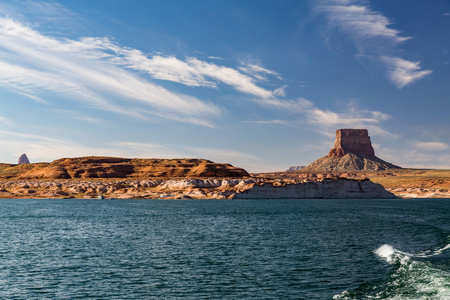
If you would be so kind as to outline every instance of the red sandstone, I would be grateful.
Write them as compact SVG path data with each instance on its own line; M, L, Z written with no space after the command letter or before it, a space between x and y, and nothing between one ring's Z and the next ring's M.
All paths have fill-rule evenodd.
M336 132L336 136L334 148L330 150L328 157L342 157L347 154L352 153L358 155L362 155L373 158L375 155L367 129L337 129Z

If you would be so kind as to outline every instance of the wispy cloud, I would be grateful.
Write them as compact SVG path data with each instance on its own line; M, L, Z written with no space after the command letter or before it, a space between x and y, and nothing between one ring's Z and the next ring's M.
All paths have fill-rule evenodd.
M58 109L51 109L50 111L57 114L62 115L67 118L68 118L80 121L84 123L85 122L93 124L97 124L101 123L102 120L98 118L89 116L80 112L72 110Z
M416 146L416 147L422 150L435 151L441 151L449 149L450 147L448 144L440 142L422 142L418 141L413 144Z
M276 72L268 69L256 64L247 63L245 62L241 62L241 66L239 68L241 71L255 78L260 81L267 81L266 75L270 75L280 80L283 78Z
M208 126L212 126L210 119L221 114L221 109L209 101L199 99L195 97L170 91L147 79L149 75L153 79L172 81L191 87L203 87L219 89L221 85L229 85L238 92L264 99L274 98L279 93L260 87L254 77L244 74L235 69L203 61L190 56L184 60L179 59L174 56L148 55L139 50L120 46L106 38L83 38L79 40L61 39L42 34L28 26L9 18L0 18L0 85L30 98L35 101L48 104L56 99L60 101L74 100L86 102L93 108L105 110L143 119L156 116L174 120ZM273 71L252 64L253 72L275 75Z
M174 56L152 55L148 55L139 50L119 46L106 38L87 38L82 40L83 46L86 46L97 51L96 56L119 66L138 71L144 72L156 79L170 81L193 87L204 86L202 87L218 88L219 84L225 84L230 86L240 92L264 98L273 97L272 91L258 86L253 78L232 68L202 61L194 57L187 57L184 61ZM275 74L277 73L256 65L251 65L252 70L257 73Z
M367 6L359 4L362 1L351 1L330 0L326 1L322 1L318 7L328 15L328 20L330 24L337 27L349 36L349 38L359 41L367 39L387 39L395 43L403 42L411 38L409 37L402 37L399 31L388 27L388 26L392 24L391 21L380 13L372 10Z
M392 22L381 13L373 10L367 5L367 1L351 0L326 0L318 2L314 2L318 11L324 14L328 22L329 28L335 28L347 36L347 38L353 42L359 51L358 56L371 54L367 56L375 57L380 62L384 64L387 69L389 79L399 88L403 87L430 74L432 70L422 70L418 62L413 62L397 57L393 57L389 53L396 50L399 44L411 39L412 37L402 36L400 31L391 28Z
M216 56L208 56L209 59L216 60L224 60L224 58Z
M448 152L437 155L435 150L427 149L411 149L405 150L389 149L388 153L394 157L391 161L403 167L410 168L427 168L446 169L450 169L450 156Z
M413 62L397 57L392 57L384 56L382 58L389 68L388 73L389 77L394 84L399 88L403 88L403 87L432 73L432 70L422 70L420 66L420 62Z
M289 125L296 124L302 126L307 125L309 128L327 136L334 134L334 129L347 127L354 128L368 128L375 135L382 135L394 138L400 137L383 129L380 125L383 121L389 120L391 116L382 112L363 109L359 109L356 103L351 103L340 112L333 111L329 109L322 109L318 107L311 101L304 98L299 98L295 100L277 100L275 101L267 100L266 104L274 108L290 112L293 116L291 121L283 120L264 120L250 121L253 123L277 125Z
M61 40L44 35L22 24L7 18L0 18L0 67L2 71L0 75L0 85L39 99L45 93L51 93L62 101L69 99L75 99L89 103L93 107L133 116L146 117L139 109L131 109L128 104L135 103L164 112L201 117L207 115L218 115L219 109L214 105L191 96L174 93L111 63L107 60L115 60L113 55L97 48L91 39L76 40Z
M8 119L0 116L0 123L2 123L6 125L10 126L12 125L12 121L11 121Z
M263 124L270 125L292 125L292 123L284 120L259 120L255 121L245 121L245 123Z

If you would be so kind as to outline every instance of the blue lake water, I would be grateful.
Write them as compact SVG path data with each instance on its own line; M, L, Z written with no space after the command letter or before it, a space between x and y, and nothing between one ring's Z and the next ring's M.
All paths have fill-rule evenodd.
M450 199L378 200L71 200L17 200L2 199L0 205L0 299L334 299L450 299Z

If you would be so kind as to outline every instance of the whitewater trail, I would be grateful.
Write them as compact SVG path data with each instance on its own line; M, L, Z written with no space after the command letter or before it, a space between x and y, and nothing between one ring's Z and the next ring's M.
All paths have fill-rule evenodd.
M448 267L441 267L432 261L422 260L439 257L445 253L450 249L450 242L432 250L423 251L416 254L401 251L388 244L384 244L374 251L376 255L388 263L392 266L387 278L383 281L368 285L363 285L352 291L345 291L339 295L335 295L333 299L392 299L403 300L401 299L416 300L437 300L450 299L450 273Z

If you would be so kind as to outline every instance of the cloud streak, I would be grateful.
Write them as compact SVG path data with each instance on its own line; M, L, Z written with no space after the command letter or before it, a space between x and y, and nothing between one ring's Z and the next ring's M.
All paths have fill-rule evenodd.
M172 81L191 87L204 87L218 89L220 85L229 85L238 92L264 99L275 97L273 92L258 85L255 78L242 73L235 69L203 61L193 57L181 60L173 56L154 55L149 57L139 50L120 46L105 38L83 38L79 40L59 39L44 35L28 26L9 18L0 18L0 85L43 104L49 104L56 99L60 101L74 100L88 103L92 108L104 110L126 115L131 117L144 119L157 116L174 120L212 127L211 119L220 115L222 110L215 104L189 95L173 92L147 79L149 75L153 79ZM271 71L254 65L254 73L277 74Z
M433 72L430 70L422 70L420 66L420 62L413 62L397 57L391 57L385 56L381 59L388 65L388 75L391 80L398 88L402 88L407 85L412 83L425 77Z
M358 1L341 1L331 0L329 1L324 1L325 5L320 5L319 8L328 15L328 22L332 25L337 27L351 38L357 41L372 39L386 39L392 42L397 43L403 42L411 38L409 37L402 37L399 31L388 27L391 23L388 18L379 13L372 10L368 6L357 5Z
M420 67L420 63L406 60L402 58L389 55L389 52L395 51L398 45L412 38L402 36L398 30L388 27L393 24L390 20L379 12L373 10L364 2L356 0L325 0L316 5L317 10L325 15L330 28L335 28L347 36L356 46L361 54L376 58L380 63L384 64L387 71L388 78L400 89L432 73L432 70L424 70Z
M379 126L384 121L390 120L391 116L383 112L367 110L361 110L355 105L350 104L343 112L337 112L327 109L318 108L314 103L304 98L299 98L295 100L279 100L275 101L267 100L266 105L294 114L294 121L278 120L267 120L249 121L252 123L278 125L289 125L296 124L302 126L306 124L322 134L328 136L333 135L336 128L350 127L351 128L367 128L375 135L384 135L393 138L398 138L398 135L390 133ZM299 121L298 117L301 117Z
M435 151L443 151L449 149L450 147L448 144L440 142L424 142L416 141L414 144L416 147L422 150Z

